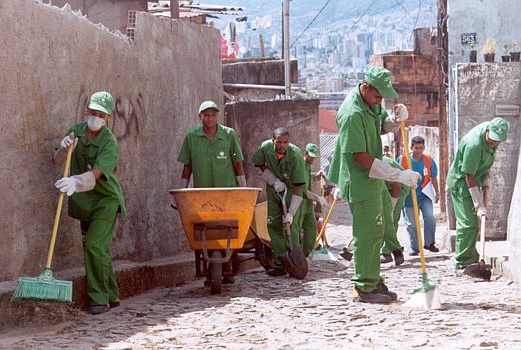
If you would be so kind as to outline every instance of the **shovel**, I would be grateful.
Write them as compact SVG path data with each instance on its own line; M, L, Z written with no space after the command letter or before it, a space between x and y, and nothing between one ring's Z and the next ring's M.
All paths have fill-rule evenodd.
M290 276L301 280L305 278L308 272L308 263L302 249L294 249L292 242L290 225L289 223L285 223L286 234L289 248L290 249L282 254L278 255L278 258ZM286 200L287 188L281 198L284 218L286 216L288 211L286 203Z
M486 216L482 214L481 218L480 237L480 243L481 247L480 252L480 259L478 263L471 264L464 269L463 274L476 278L480 278L487 281L490 281L491 275L491 271L490 267L486 264L484 259L485 251L485 234Z

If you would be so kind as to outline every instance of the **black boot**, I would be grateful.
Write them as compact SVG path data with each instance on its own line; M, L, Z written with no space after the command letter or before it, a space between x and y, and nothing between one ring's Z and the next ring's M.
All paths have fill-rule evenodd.
M396 250L392 252L392 254L394 257L395 262L395 266L398 266L404 263L404 256L402 251L400 250Z

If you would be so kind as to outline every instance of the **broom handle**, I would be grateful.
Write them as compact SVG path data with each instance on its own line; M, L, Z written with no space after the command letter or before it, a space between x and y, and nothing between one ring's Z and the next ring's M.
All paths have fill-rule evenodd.
M424 255L423 242L422 238L421 227L419 219L419 212L417 199L416 192L416 188L411 188L411 192L413 204L417 235L421 264L423 274L426 274L426 267ZM412 170L412 165L408 148L408 140L407 135L405 129L405 125L403 121L399 123L402 135L402 137L404 142L405 154L407 160L408 168Z
M483 260L484 262L485 256L485 234L486 216L482 214L481 218L480 237L480 243L481 247L480 252L480 260Z
M325 232L325 229L328 222L335 206L337 202L337 199L335 198L328 213L328 214L323 223L323 225L319 234L315 242L314 248L316 248L322 236Z
M50 269L53 255L54 249L60 217L61 212L65 193L60 191L57 209L54 222L51 239L50 246L47 259L46 269ZM67 153L67 156L65 166L63 177L67 177L69 174L72 152L74 147L74 143L69 146Z
M321 190L321 196L324 197L324 186L326 185L325 176L323 175L320 176ZM324 232L322 233L322 228L319 236L323 235L323 239L322 237L324 247L328 247L329 246L327 240L325 232L325 229L323 229ZM322 218L325 218L325 207L322 207L321 210L322 214ZM317 247L318 241L315 244L315 248ZM326 225L322 226L325 227L325 226Z

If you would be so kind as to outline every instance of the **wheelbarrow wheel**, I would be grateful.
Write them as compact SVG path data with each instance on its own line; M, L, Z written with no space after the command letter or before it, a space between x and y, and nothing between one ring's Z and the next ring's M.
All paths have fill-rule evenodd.
M221 293L222 285L222 263L217 263L212 262L209 264L210 280L210 290L212 295ZM220 251L214 250L211 254L211 259L221 259L222 255Z
M267 270L271 269L273 266L273 256L272 252L271 247L263 242L259 239L257 239L255 247L255 254L256 258L264 269Z

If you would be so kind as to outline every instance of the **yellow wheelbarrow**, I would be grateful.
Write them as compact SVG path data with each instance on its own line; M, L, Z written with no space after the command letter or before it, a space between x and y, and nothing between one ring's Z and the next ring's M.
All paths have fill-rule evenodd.
M254 253L254 259L258 261L265 270L270 270L273 266L273 257L271 247L271 240L267 228L267 201L256 203L253 218L246 237L244 247L238 253ZM234 266L238 271L238 260Z
M234 250L242 249L251 223L258 194L262 190L258 188L238 188L198 188L176 189L169 191L174 197L185 233L193 250L202 252L204 260L208 263L209 267L206 273L207 280L206 284L210 285L211 294L217 294L221 292L222 284L222 264L229 262ZM225 251L224 258L221 251Z

